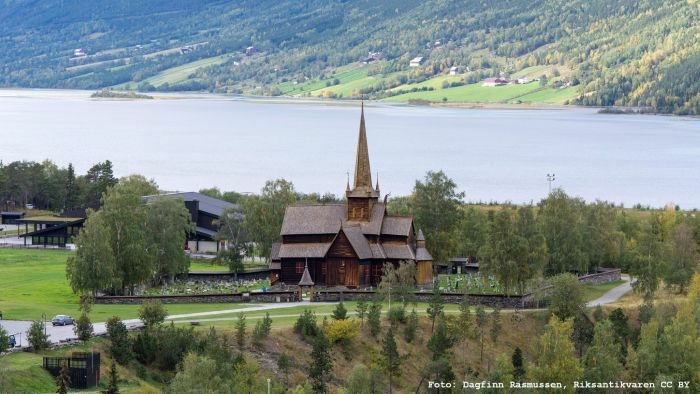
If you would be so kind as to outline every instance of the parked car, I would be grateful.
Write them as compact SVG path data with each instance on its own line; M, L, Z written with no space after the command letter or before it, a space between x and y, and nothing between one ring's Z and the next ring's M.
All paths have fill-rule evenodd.
M59 325L63 326L68 325L73 325L75 320L71 317L67 315L55 315L51 321L53 326Z

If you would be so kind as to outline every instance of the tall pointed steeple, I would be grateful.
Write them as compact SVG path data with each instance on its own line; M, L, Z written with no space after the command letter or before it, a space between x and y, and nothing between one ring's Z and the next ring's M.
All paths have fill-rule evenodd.
M364 112L364 103L362 103L360 124L356 157L353 188L346 191L346 196L348 200L348 220L357 220L364 221L370 219L372 208L377 201L379 196L379 191L373 187L372 182L365 123Z
M367 140L366 133L364 113L364 105L362 102L360 125L357 149L354 179L354 189L371 189L372 187L371 171L370 166Z

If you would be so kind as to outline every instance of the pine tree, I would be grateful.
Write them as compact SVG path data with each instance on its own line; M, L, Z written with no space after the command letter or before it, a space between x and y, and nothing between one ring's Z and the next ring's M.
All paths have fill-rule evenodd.
M102 391L102 394L119 394L118 380L119 378L116 366L116 362L113 362L110 368L109 375L108 385L106 389Z
M382 353L384 368L388 375L389 379L389 393L392 393L392 385L393 377L400 375L400 368L401 362L393 332L393 328L390 327L387 332L383 341Z
M64 394L68 393L68 389L71 383L70 374L67 360L62 360L60 364L60 368L59 373L56 379L57 389L56 394Z
M406 342L411 343L415 338L416 332L418 325L418 317L414 308L411 313L408 317L407 322L404 328L404 338Z
M438 317L442 315L444 308L444 300L440 291L438 282L435 282L433 286L433 293L431 297L426 311L429 316L431 320L431 333L434 331L435 321Z
M235 331L236 341L240 350L242 351L245 345L246 325L246 314L242 313L238 315L238 319L235 324Z
M357 302L356 307L357 313L362 325L364 324L364 320L367 310L368 307L366 299L364 297L360 297Z
M326 381L327 375L332 371L332 361L330 353L330 346L323 332L319 332L314 341L312 352L311 354L312 362L310 366L309 375L312 380L312 386L315 393L326 393Z
M519 347L516 347L514 351L512 356L513 376L516 381L521 381L525 375L525 371L524 362L523 358L522 351Z
M377 337L381 330L380 321L382 304L378 302L373 302L370 306L368 314L368 323L370 327L370 335L375 338Z
M332 317L335 320L343 320L347 318L347 310L344 305L342 301L336 305L336 307L333 312Z

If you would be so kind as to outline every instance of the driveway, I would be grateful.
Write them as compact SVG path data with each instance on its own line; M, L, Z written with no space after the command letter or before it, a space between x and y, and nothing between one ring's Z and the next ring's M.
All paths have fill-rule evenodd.
M615 302L621 297L628 292L632 290L631 286L632 282L628 275L624 275L620 278L626 282L610 290L597 299L590 301L585 305L588 307L594 307L599 305L603 305Z

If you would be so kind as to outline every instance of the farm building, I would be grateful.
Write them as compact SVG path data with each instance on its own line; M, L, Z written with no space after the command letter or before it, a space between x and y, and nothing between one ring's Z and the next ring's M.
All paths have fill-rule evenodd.
M409 66L412 67L419 67L423 62L423 57L415 57L409 62Z
M503 78L498 77L496 78L488 78L482 81L482 86L491 87L507 85L509 81Z
M385 198L383 202L379 201L380 194L379 183L373 186L372 182L364 115L362 108L356 157L353 188L348 182L346 190L347 203L327 204L297 204L289 206L285 213L281 231L282 242L274 245L272 249L271 278L273 283L277 281L295 285L299 284L307 266L311 281L318 285L352 287L375 286L380 282L385 262L399 265L403 261L415 261L417 269L416 280L420 286L432 283L432 258L425 245L425 238L420 230L416 234L412 217L388 215Z

